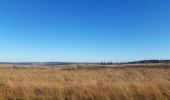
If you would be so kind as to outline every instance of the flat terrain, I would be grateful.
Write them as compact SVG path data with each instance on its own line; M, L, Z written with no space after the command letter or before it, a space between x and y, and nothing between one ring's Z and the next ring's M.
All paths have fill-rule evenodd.
M92 67L80 68L72 67L66 68L56 67L58 68L39 66L38 67L32 66L26 66L22 67L22 65L14 67L13 65L0 65L0 100L170 100L170 69L169 65L144 65L146 66L140 65L128 65L115 67L109 66Z

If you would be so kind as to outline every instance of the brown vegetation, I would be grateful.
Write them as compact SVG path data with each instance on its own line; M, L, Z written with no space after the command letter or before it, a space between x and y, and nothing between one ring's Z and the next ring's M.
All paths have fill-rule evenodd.
M89 69L67 70L46 68L42 69L38 68L34 69L14 69L10 68L6 69L4 68L0 69L0 99L3 100L170 100L170 68L137 68L131 67L133 68L113 68L93 69Z

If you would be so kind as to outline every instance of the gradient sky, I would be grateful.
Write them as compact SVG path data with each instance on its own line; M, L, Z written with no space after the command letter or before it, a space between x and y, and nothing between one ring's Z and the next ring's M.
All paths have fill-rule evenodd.
M126 61L148 59L170 59L170 0L0 0L0 61L11 61L15 62L26 61L74 61L83 62L106 61L111 61L115 62L120 61Z

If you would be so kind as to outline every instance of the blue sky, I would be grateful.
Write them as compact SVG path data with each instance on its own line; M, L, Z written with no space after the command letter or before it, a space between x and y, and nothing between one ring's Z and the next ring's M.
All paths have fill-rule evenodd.
M148 59L170 59L170 1L168 0L1 0L0 3L0 61L11 61L15 62L26 61L73 61L84 62L107 61L111 61L115 62L120 61L126 61Z

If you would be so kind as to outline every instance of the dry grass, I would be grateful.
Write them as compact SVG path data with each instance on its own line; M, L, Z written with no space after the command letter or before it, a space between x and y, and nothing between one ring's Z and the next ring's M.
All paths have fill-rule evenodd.
M0 69L0 99L3 100L170 100L170 68L119 68L91 69L70 70L54 69L50 69L46 68L42 69L36 68L38 69Z

